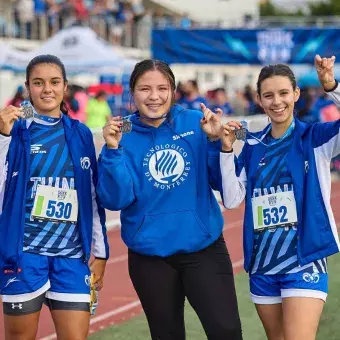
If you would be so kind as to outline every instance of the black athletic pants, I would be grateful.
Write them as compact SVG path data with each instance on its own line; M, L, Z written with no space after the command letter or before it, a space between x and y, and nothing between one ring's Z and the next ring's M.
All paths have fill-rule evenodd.
M242 340L241 325L238 310L231 261L222 235L218 240L205 249L195 253L183 254L178 254L165 258L141 255L129 250L129 273L135 289L139 297L148 320L152 340L185 340L184 313L184 302L186 297L198 315L209 340Z

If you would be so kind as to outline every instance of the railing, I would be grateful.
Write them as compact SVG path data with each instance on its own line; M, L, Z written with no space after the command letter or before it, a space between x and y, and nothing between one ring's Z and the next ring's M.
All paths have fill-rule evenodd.
M287 27L320 27L318 28L327 27L340 27L340 16L310 16L306 15L307 16L283 16L281 17L277 16L273 17L264 17L260 18L258 24L261 28L282 27L282 26Z
M241 17L237 19L233 18L231 19L208 21L192 22L190 27L195 28L199 28L214 29L219 28L223 29L228 28L269 28L286 27L290 28L307 27L340 27L340 16L309 16L283 16L263 17L257 18L249 16ZM164 29L171 27L182 28L190 28L188 27L184 27L181 19L172 18L174 19L162 20L158 19L158 24L156 24L157 28ZM155 22L157 21L156 17Z
M65 19L56 15L52 17L44 16L37 16L31 21L24 21L19 19L17 15L11 15L6 18L2 18L0 12L0 37L5 38L14 38L32 40L45 40L53 35L61 29L76 25L86 26L91 28L97 33L99 37L113 44L128 47L133 47L147 50L150 46L150 39L152 26L151 21L147 17L143 17L136 21L128 22L124 23L116 22L114 18L102 16L92 16L87 19L78 20L72 17Z

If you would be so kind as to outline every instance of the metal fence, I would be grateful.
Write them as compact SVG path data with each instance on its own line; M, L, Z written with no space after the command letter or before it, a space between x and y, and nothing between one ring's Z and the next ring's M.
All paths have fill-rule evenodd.
M133 47L147 50L150 46L150 40L152 25L152 20L146 15L130 22L123 23L116 21L113 17L107 16L92 16L86 19L79 20L72 16L36 16L31 20L24 20L14 13L2 18L0 12L0 37L7 38L14 38L30 40L45 40L53 35L60 30L72 26L84 26L92 28L98 35L101 38L112 44L127 47Z

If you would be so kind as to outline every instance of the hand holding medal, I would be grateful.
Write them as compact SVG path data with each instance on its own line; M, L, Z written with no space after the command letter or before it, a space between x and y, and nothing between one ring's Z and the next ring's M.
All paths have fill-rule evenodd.
M106 144L108 148L117 149L123 133L128 133L132 130L132 125L129 119L125 118L123 118L119 116L120 117L114 117L104 126L103 131L103 136L105 140Z
M14 124L18 119L23 117L23 109L12 106L10 106L5 108L5 109L0 111L0 133L4 135L9 136L11 133Z
M236 139L239 140L245 140L247 132L246 127L246 123L244 122L231 121L223 125L223 132L221 140L222 142L222 150L227 152L231 152L233 148L233 145ZM245 124L245 126L242 125Z

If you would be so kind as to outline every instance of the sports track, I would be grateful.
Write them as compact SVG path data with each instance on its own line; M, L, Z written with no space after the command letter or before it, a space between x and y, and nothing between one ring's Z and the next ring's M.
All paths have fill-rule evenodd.
M107 264L104 285L99 297L99 306L97 310L96 316L91 318L90 334L98 331L111 325L126 321L142 312L142 308L129 278L127 266L127 249L121 240L120 235L119 213L112 212L108 212L107 216L108 236L111 254ZM223 213L225 223L223 233L226 240L232 261L235 273L241 271L243 266L242 239L243 205L237 209L227 211L221 206ZM48 309L44 306L41 315L37 339L42 340L56 339L55 330ZM340 227L340 211L337 204L340 198L340 182L333 182L332 187L331 201L338 227ZM0 311L0 340L4 340L3 323L3 317Z

